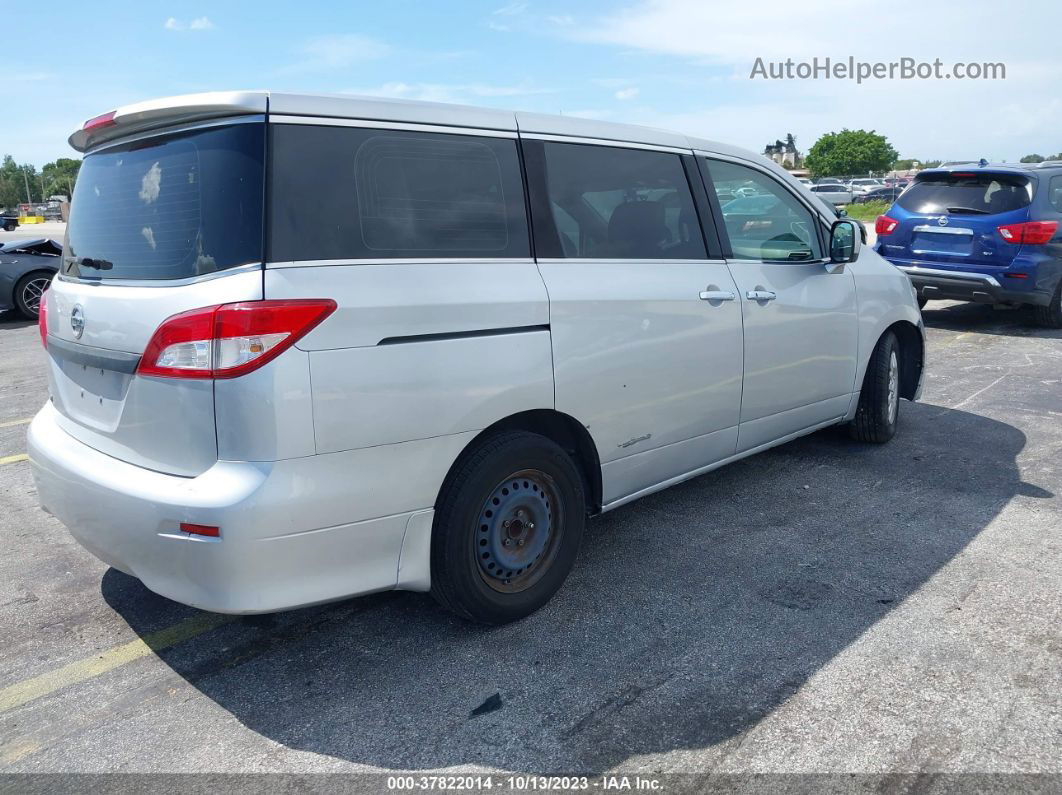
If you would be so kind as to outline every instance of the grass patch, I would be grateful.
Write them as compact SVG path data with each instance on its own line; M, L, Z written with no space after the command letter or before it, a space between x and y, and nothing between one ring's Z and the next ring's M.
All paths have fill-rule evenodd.
M891 205L891 203L886 201L874 201L872 202L846 205L843 209L847 210L847 216L864 222L873 222L880 215L884 214Z

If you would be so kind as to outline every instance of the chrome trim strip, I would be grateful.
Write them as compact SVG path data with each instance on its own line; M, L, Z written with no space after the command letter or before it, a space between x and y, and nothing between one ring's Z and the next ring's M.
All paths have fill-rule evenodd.
M974 233L972 229L959 227L946 227L926 225L919 225L912 228L912 232L918 232L955 235L969 236L973 236Z
M56 278L62 281L78 284L91 285L142 287L156 287L161 288L181 286L249 272L261 271L263 267L263 263L250 263L245 265L234 267L183 279L141 279L137 280L131 279L90 278L74 277L60 273Z
M686 155L692 154L693 150L689 148L683 148L621 140L571 136L544 133L520 132L521 139L549 141L553 142L583 144L639 149Z
M278 114L268 116L268 123L320 126L332 126L390 130L398 130L422 132L517 139L518 135L515 130L496 130L479 128L423 124L407 122L394 122L363 119L351 119L331 117L284 115Z
M707 264L725 265L726 261L722 259L630 259L604 258L538 258L537 263L542 264L627 264L631 263L655 265L674 264L702 265Z
M140 140L201 129L245 123L265 123L266 117L262 114L255 114L227 117L221 117L193 122L181 123L147 129L117 138L110 139L85 151L84 157L116 147L129 144Z
M417 264L534 264L534 260L530 258L479 258L453 257L451 258L357 258L267 262L265 268L272 269L343 266Z
M998 287L1002 287L996 278L990 275L961 271L950 271L912 266L895 265L895 267L911 276L928 276L946 279L976 281Z

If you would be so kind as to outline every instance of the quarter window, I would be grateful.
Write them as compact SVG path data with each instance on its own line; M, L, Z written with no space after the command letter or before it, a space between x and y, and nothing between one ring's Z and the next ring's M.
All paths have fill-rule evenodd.
M560 255L569 258L627 259L704 259L706 252L692 197L680 157L674 154L629 148L547 142L543 144L549 209L560 241Z
M814 215L784 187L766 174L755 169L726 161L707 161L712 184L719 200L722 216L734 258L764 261L807 261L819 259L822 255Z
M330 259L388 258L510 258L531 256L516 140L489 137L301 125L272 125L270 212L271 224L270 259L276 261Z
M1049 185L1049 199L1054 209L1058 212L1062 213L1062 175L1051 177Z

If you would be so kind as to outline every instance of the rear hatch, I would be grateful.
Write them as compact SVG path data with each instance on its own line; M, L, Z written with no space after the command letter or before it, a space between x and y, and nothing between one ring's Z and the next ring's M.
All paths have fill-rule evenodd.
M978 170L973 172L931 172L922 174L899 196L886 215L899 222L888 235L883 235L879 224L880 251L885 257L919 263L932 263L932 267L989 269L1008 267L1021 249L1020 245L1007 243L998 227L1028 221L1033 186L1030 178L1019 174Z
M265 128L260 120L232 120L181 132L158 134L108 146L85 157L75 188L61 271L48 292L47 319L51 396L65 430L80 441L110 456L157 471L186 476L200 474L217 460L213 381L137 376L137 365L154 331L168 317L197 307L262 298L263 216Z

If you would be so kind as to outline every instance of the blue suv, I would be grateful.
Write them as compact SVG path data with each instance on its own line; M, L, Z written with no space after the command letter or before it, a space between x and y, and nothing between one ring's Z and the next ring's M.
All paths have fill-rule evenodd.
M981 164L923 170L876 223L876 252L910 275L922 307L929 299L948 299L1010 305L1029 305L1039 323L1056 329L1062 327L1062 160L1026 165L990 165L982 160Z

